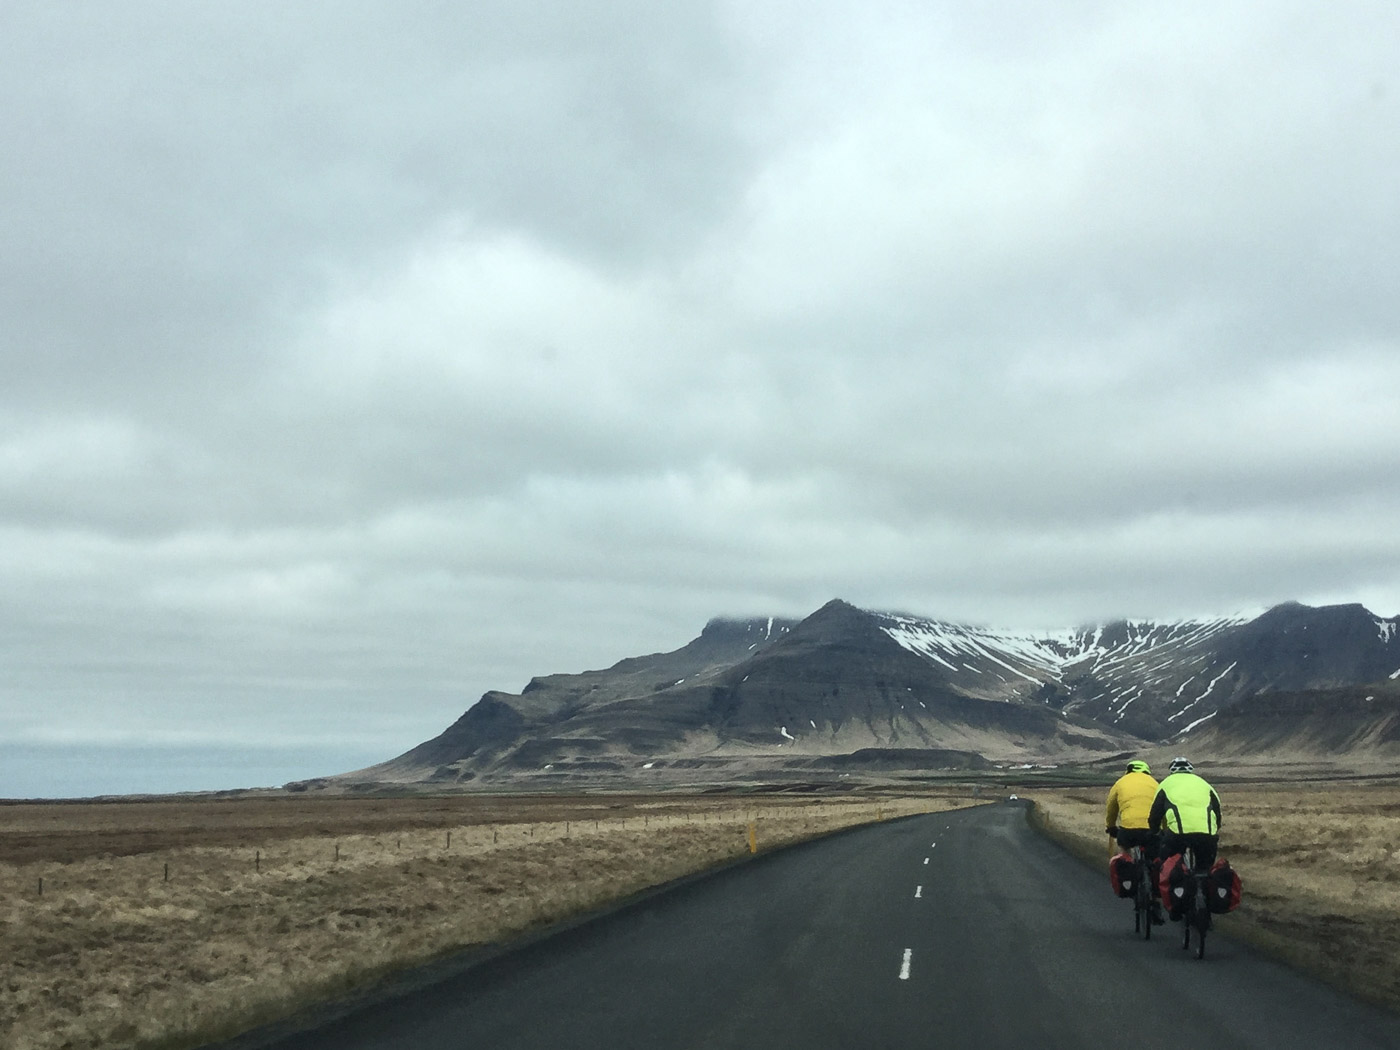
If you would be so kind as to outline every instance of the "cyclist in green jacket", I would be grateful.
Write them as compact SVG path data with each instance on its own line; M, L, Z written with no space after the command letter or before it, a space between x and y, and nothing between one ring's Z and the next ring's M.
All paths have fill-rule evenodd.
M1192 765L1187 759L1179 757L1172 760L1168 775L1160 784L1149 815L1149 827L1163 835L1163 857L1182 852L1188 846L1194 851L1197 869L1208 870L1216 859L1221 818L1220 799L1212 786L1195 773Z

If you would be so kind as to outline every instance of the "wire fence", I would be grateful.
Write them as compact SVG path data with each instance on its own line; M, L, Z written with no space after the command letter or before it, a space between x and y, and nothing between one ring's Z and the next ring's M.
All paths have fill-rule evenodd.
M152 888L189 878L206 879L217 872L227 876L303 878L313 871L348 871L432 858L481 856L503 849L517 849L549 843L632 836L700 828L732 828L734 843L752 853L832 830L947 808L946 800L894 799L880 802L814 803L787 806L757 805L731 809L645 813L596 818L471 824L359 834L278 838L259 845L221 846L171 846L128 856L102 856L62 862L31 861L19 864L0 864L0 894L50 898L70 887L91 888L95 877L109 876L118 881L143 880Z

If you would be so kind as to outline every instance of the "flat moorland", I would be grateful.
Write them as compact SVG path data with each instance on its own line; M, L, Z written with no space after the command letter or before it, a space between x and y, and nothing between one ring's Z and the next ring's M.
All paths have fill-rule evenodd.
M494 944L697 871L847 826L973 804L969 792L909 798L841 799L776 796L409 797L392 799L291 797L0 806L0 1045L9 1050L194 1047L289 1015L310 1005L356 993L395 973L470 947Z
M642 816L658 807L654 795L567 796L559 795L410 795L399 797L273 795L242 794L228 797L174 796L132 800L0 804L0 862L16 863L66 861L104 855L125 856L195 846L262 848L285 840L544 821L577 821ZM686 812L734 806L702 798L686 800Z
M1224 815L1219 851L1241 874L1244 895L1238 911L1219 918L1219 930L1249 940L1350 993L1400 1011L1400 783L1391 780L1323 783L1216 784ZM1109 847L1103 823L1106 789L1073 789L1029 792L1048 831L1084 858L1103 862L1106 894Z

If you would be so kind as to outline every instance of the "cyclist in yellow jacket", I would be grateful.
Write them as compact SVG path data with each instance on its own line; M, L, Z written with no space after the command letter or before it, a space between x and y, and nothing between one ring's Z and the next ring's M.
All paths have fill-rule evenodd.
M1149 857L1156 855L1157 834L1149 828L1150 813L1159 785L1151 775L1148 763L1139 759L1128 762L1126 771L1114 784L1108 794L1105 813L1106 830L1109 835L1115 837L1119 846L1126 852L1134 846L1140 846Z
M1171 762L1168 777L1162 781L1150 808L1149 827L1163 833L1163 856L1181 852L1188 846L1193 850L1198 870L1208 870L1216 859L1221 818L1220 800L1213 787L1196 773L1188 759L1178 757Z
M1158 789L1158 783L1152 776L1147 761L1133 760L1128 763L1125 772L1110 789L1106 802L1105 819L1107 833L1114 838L1125 854L1135 846L1140 847L1148 862L1152 883L1155 885L1159 863L1159 835L1149 827L1151 807ZM1163 924L1165 920L1160 902L1154 892L1152 897L1151 922L1157 925Z

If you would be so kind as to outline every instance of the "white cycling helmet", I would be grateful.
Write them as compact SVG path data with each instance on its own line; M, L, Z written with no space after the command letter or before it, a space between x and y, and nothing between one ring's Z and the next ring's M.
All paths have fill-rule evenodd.
M1192 763L1187 759L1183 757L1175 757L1171 762L1169 768L1169 772L1173 773L1180 772L1195 772Z

